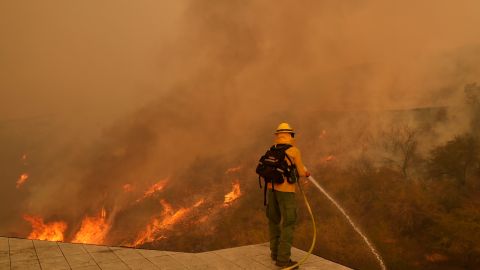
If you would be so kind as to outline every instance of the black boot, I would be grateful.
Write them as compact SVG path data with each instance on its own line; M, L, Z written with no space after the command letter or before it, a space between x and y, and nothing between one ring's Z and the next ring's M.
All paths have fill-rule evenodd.
M276 266L283 267L289 267L294 265L298 263L295 261L290 260L288 261L276 261ZM294 267L296 268L292 268L294 269L298 269L298 266Z

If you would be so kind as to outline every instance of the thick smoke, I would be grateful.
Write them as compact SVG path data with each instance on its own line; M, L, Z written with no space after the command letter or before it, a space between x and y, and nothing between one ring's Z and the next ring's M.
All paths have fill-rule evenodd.
M133 184L139 192L161 179L169 178L171 183L168 199L186 207L218 188L224 195L225 169L236 165L253 166L256 158L272 140L271 132L279 122L290 121L298 132L298 144L305 154L305 164L317 166L321 156L332 154L346 158L360 158L364 151L360 145L370 143L375 135L387 131L393 125L406 125L427 130L422 139L433 144L445 141L469 129L468 110L463 108L463 86L480 79L480 17L475 13L480 7L479 1L362 1L216 1L135 2L121 1L64 3L59 1L23 4L10 2L0 3L0 30L4 40L0 46L2 61L0 65L0 135L2 140L1 171L2 204L0 234L25 236L31 227L20 218L23 213L36 214L51 220L62 219L70 224L67 233L72 237L84 215L97 213L102 207L119 216L119 232L128 222L128 217L135 217L135 229L142 228L155 210L154 205L134 212L131 199L121 190L124 184ZM22 171L30 171L31 177L21 189L15 189L15 182ZM424 117L444 117L443 124L423 128ZM430 108L430 114L404 114L400 112L417 108ZM256 182L253 173L245 173L243 184ZM22 164L21 157L26 152L29 164ZM320 139L329 136L328 146ZM215 187L215 179L224 179Z

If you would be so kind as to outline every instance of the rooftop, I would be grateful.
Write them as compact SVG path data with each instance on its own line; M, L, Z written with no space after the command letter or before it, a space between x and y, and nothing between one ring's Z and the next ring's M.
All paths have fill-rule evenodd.
M0 237L0 269L45 270L53 269L104 270L110 269L114 270L131 269L137 270L158 269L226 269L232 270L239 269L279 269L270 258L268 243L264 244L252 245L199 253L188 253L105 246L56 242ZM351 269L311 254L307 261L299 268L304 269L343 270ZM300 260L307 252L292 247L292 260Z

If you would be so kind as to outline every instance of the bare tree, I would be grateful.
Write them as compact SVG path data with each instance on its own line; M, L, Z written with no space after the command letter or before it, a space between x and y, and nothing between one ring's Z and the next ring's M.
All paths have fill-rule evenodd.
M384 159L389 163L394 165L399 168L404 178L407 179L409 178L410 168L413 164L416 157L417 157L418 131L409 126L405 124L392 127L389 131L383 133L383 147L386 152Z
M470 119L471 123L472 133L473 134L478 137L478 133L480 132L480 86L475 83L471 83L464 86L465 99L467 106L470 112Z

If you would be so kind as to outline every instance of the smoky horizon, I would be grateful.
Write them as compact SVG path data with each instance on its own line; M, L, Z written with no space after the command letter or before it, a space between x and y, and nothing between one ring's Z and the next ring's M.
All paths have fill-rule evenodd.
M4 1L0 3L0 205L0 236L40 238L45 228L54 228L53 240L188 251L202 251L267 241L266 222L255 167L261 154L274 142L273 132L280 122L289 122L295 130L295 143L303 153L304 163L362 227L392 269L402 269L395 256L399 255L411 269L459 269L457 265L478 266L474 244L462 233L478 229L477 215L480 159L477 149L480 113L480 2L474 0L446 1L311 1L190 1L66 1L50 0L46 1ZM322 222L318 226L324 233L314 253L361 270L376 267L372 257L335 209L311 186L305 187ZM297 246L306 247L309 241L308 216L299 214ZM419 249L409 251L412 239L418 239ZM351 238L355 245L346 245Z

